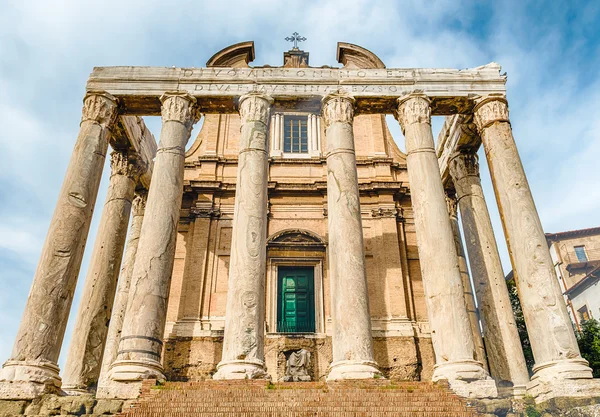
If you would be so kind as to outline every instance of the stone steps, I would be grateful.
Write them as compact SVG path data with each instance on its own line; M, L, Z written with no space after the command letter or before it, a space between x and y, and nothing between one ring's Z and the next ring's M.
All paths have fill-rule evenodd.
M429 417L474 417L478 416L474 409L468 406L465 400L455 395L445 385L428 382L400 382L380 380L330 383L314 382L282 383L270 384L264 381L208 381L184 383L180 382L169 382L156 387L153 380L144 381L141 397L132 407L118 415L124 417L180 417L193 416L238 417L362 417L366 416Z

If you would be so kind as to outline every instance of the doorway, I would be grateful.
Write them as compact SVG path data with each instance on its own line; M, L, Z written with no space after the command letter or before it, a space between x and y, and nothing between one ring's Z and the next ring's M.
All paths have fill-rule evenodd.
M314 278L314 267L306 267L280 266L278 269L277 332L282 333L315 333Z

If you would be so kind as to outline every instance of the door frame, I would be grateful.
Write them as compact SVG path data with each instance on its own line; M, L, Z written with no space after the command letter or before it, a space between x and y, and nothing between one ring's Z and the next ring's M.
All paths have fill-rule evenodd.
M314 282L315 334L325 334L324 317L323 275L323 260L319 258L281 258L275 257L268 260L267 277L266 306L266 315L267 333L271 334L284 335L284 333L277 333L278 301L278 285L279 267L310 267L314 268L313 276Z

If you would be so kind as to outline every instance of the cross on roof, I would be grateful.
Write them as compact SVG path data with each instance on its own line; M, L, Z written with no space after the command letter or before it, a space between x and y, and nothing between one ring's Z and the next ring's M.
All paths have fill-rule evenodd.
M298 42L304 41L307 39L306 38L299 35L298 32L294 32L291 37L286 37L285 40L290 42L294 42L294 49L298 49Z

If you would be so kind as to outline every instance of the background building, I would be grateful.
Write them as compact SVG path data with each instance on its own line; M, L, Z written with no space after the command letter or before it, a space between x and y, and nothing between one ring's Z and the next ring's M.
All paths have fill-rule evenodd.
M593 318L600 319L600 259L600 227L546 234L551 256L554 263L558 279L568 307L569 314L575 325L579 328L581 321Z

